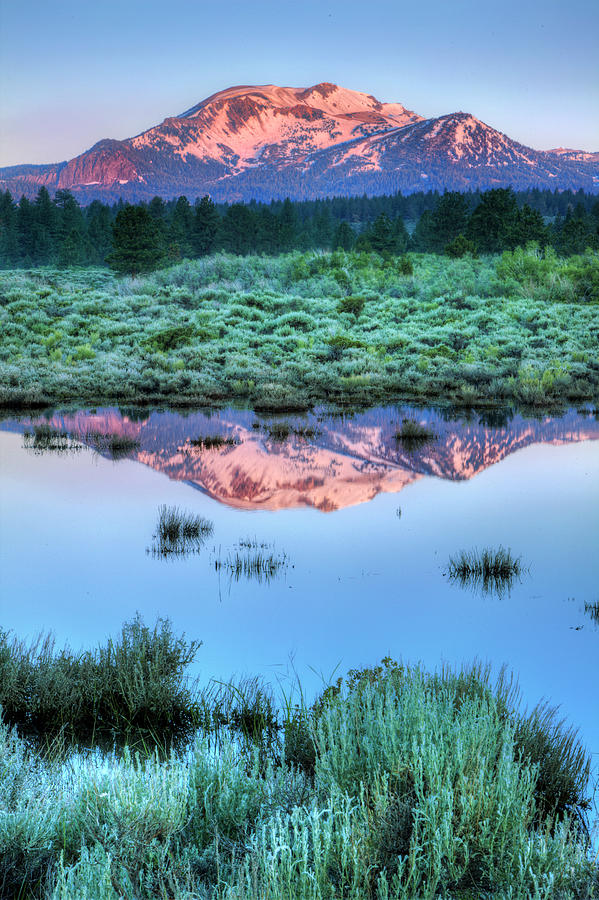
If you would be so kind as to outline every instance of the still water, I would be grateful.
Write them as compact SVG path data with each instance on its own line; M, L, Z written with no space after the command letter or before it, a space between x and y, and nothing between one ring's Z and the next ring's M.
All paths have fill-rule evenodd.
M563 417L490 419L442 416L439 412L390 407L344 416L287 417L279 431L250 411L128 413L114 409L58 414L31 420L6 419L0 423L0 625L26 637L51 628L59 641L78 647L94 645L139 611L148 623L160 615L170 617L176 629L202 641L197 670L203 679L255 672L285 683L296 671L310 692L330 677L389 655L433 667L477 659L512 668L518 675L526 703L548 697L579 730L599 764L599 627L591 606L599 601L599 420L590 414L570 411ZM449 557L461 550L502 545L521 559L525 572L504 594L486 593L451 583L446 574ZM164 560L148 554L160 504L174 505L212 520L215 529L198 554ZM287 555L288 563L270 582L234 578L214 565L247 538ZM79 440L83 448L62 452L26 446L23 433L42 422ZM125 459L113 460L109 451L89 448L91 432L129 437L135 444ZM426 443L404 444L394 437L406 417L424 424L436 437ZM189 441L216 434L234 439L234 444L205 450Z

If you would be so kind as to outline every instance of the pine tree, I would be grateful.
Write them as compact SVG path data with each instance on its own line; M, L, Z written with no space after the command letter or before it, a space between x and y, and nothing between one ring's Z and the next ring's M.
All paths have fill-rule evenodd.
M532 209L528 204L524 204L517 214L516 219L511 238L514 247L519 246L525 247L527 243L534 241L541 246L545 246L549 241L549 233L544 223L542 215L537 211Z
M191 236L194 223L194 214L188 200L185 196L180 196L177 200L173 212L170 228L168 233L169 257L173 259L188 257L192 255Z
M19 259L22 265L26 268L33 266L35 263L34 242L35 238L34 230L35 222L35 216L33 206L25 196L22 196L18 204L16 222Z
M215 247L216 240L220 224L220 218L215 205L211 198L207 195L195 204L195 211L191 234L192 251L197 256L202 256L211 253Z
M51 199L47 187L41 186L34 203L34 218L33 251L35 263L39 265L47 265L54 261L56 254L57 220L57 210Z
M87 242L89 249L89 259L92 264L103 264L112 244L112 227L110 209L105 205L96 200L90 204L87 210Z
M487 191L481 195L480 202L471 215L468 224L466 236L475 243L479 251L486 253L494 253L513 248L514 244L514 234L518 218L518 211L516 197L512 190L500 188Z
M9 190L0 194L0 267L5 268L10 268L15 267L18 263L19 257L17 223L17 215L16 208Z
M431 224L429 244L429 249L438 253L443 252L444 248L460 234L466 231L469 215L469 205L465 196L457 192L445 192L431 215Z
M83 265L85 261L85 247L83 237L78 229L73 228L61 243L58 256L58 264L60 268L65 268Z
M246 204L236 203L229 206L222 222L222 238L224 249L236 254L243 255L247 254L255 247L257 230L257 216Z
M333 250L341 249L347 251L349 251L353 249L356 239L355 233L347 221L342 221L339 224L335 232L333 243Z
M293 248L297 235L297 219L294 206L291 202L289 198L285 198L279 217L279 249L283 252L288 252Z
M145 207L126 205L118 213L113 228L113 249L111 254L107 257L107 261L112 268L118 272L134 275L154 270L160 263L163 257L163 249L162 244L156 224Z

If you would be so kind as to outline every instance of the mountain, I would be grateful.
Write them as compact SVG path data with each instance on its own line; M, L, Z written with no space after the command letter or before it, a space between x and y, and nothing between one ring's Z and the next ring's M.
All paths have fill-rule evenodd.
M382 492L395 493L426 475L456 481L467 480L520 449L536 443L561 444L586 440L599 440L599 421L570 411L564 417L529 420L516 415L509 424L486 425L467 420L446 421L439 413L411 411L409 415L424 418L437 437L421 447L405 447L394 438L401 418L398 408L378 408L348 417L311 417L309 423L315 434L308 439L292 435L283 442L269 438L268 429L256 428L257 421L252 411L226 410L211 414L193 413L184 416L167 412L153 412L138 421L113 409L53 415L50 419L36 420L35 425L45 421L51 428L68 432L85 444L93 432L128 436L139 444L130 457L175 480L184 481L222 503L241 509L278 509L306 506L326 512L369 501ZM229 435L238 443L204 451L189 443L200 435ZM28 423L5 422L0 427L22 431Z
M34 196L43 184L50 190L69 189L85 204L94 199L114 200L120 197L130 201L186 194L191 200L208 192L218 201L283 198L313 198L336 194L349 195L409 192L424 189L484 189L495 186L567 188L599 192L599 154L560 149L537 151L516 142L467 113L459 112L427 120L398 103L382 103L371 95L324 83L307 88L290 88L273 85L232 87L217 93L185 111L136 136L122 141L104 139L74 159L49 166L22 165L0 169L0 188L16 195Z

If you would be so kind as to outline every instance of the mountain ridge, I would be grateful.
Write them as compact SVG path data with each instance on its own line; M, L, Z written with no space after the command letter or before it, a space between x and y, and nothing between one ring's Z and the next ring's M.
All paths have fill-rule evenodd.
M432 189L468 190L504 186L521 188L542 187L599 191L599 153L559 148L542 152L518 143L467 112L460 111L428 119L398 103L383 103L372 95L325 82L307 87L295 88L272 85L236 85L211 95L183 112L122 141L105 138L72 159L54 164L13 166L0 169L0 188L16 195L34 196L42 185L51 190L70 189L83 204L95 199L145 201L157 194L167 198L185 194L192 200L207 193L220 202L280 199L310 199L341 194L350 195L390 193Z

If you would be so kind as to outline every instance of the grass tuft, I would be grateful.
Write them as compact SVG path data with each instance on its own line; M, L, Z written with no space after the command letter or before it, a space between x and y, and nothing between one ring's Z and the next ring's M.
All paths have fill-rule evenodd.
M510 590L515 579L521 577L523 570L520 558L513 557L510 550L500 546L497 550L486 548L482 550L462 551L455 557L450 557L448 565L449 579L463 586L470 585L481 589L485 592L493 592L502 593Z
M207 450L219 448L225 446L235 446L241 442L233 436L226 436L215 434L213 435L199 436L193 439L189 439L188 444L193 447L202 450Z
M585 602L584 607L584 611L591 619L595 624L599 626L599 600L594 602Z
M180 510L177 506L160 505L158 512L158 520L156 530L153 536L152 555L164 558L188 555L199 552L206 539L212 535L214 526L210 520L198 515Z
M44 424L33 426L32 430L26 429L23 434L23 444L26 450L30 450L37 454L48 452L59 454L64 454L78 452L82 449L81 443L75 439L67 432L55 429L44 423Z
M225 557L216 556L214 562L216 571L224 570L229 573L232 580L237 581L243 578L260 582L269 582L286 570L289 564L287 555L276 550L275 545L249 538L240 540L234 549L229 551Z
M108 454L113 460L117 460L125 458L129 456L140 448L140 441L133 437L122 434L103 432L91 431L86 433L85 440L96 452Z
M424 445L436 439L437 436L435 432L427 426L413 419L403 418L401 428L395 434L395 439L400 442L408 449L416 448Z

